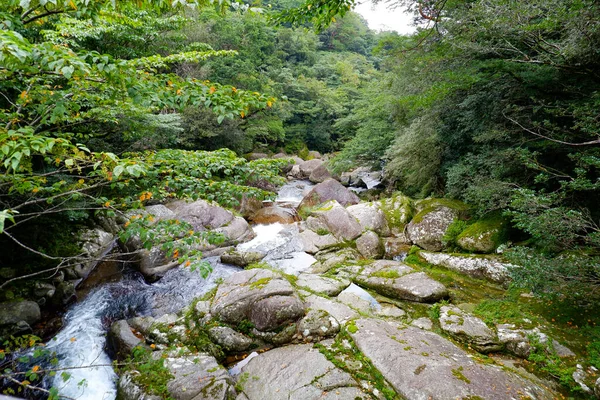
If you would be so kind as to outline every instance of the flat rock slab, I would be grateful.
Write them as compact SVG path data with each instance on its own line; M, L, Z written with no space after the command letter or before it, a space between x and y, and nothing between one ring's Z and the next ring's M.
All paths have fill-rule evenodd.
M354 279L356 283L362 286L367 287L383 295L398 299L420 302L435 302L443 298L448 296L448 291L444 285L434 280L423 272L416 272L410 267L400 262L392 261L379 260L364 268Z
M489 400L537 399L541 400L558 398L558 395L509 371L505 371L496 366L477 363L464 351L446 339L434 333L416 328L374 319L361 319L356 321L356 331L350 334L360 351L371 360L373 364L400 395L407 400L440 400L478 398Z
M371 398L361 391L356 381L347 373L339 369L322 354L311 345L293 345L274 349L256 356L246 365L242 369L237 385L243 389L243 396L237 398L252 400L277 400L366 399Z
M360 315L356 311L344 304L336 300L323 297L304 291L299 291L303 298L308 309L313 310L321 310L325 311L331 315L342 324L350 320L358 317Z
M496 257L490 256L449 255L451 254L422 251L418 254L429 263L434 265L441 266L472 277L480 279L485 279L493 282L502 284L509 280L509 268L513 265L499 261Z
M176 400L194 400L198 399L209 400L226 400L235 395L235 390L233 386L233 381L225 368L219 365L214 357L205 355L191 356L165 359L165 364L170 371L174 378L167 383L167 388L172 397Z
M483 353L487 353L501 350L502 346L499 342L496 333L489 328L482 320L470 314L464 312L456 306L442 306L440 309L440 318L439 320L441 329L457 340L472 346L476 350Z
M320 275L307 273L303 273L298 276L296 283L297 287L302 287L310 289L313 292L325 294L329 296L336 296L343 290L350 285L350 281L345 279L340 279L325 277Z

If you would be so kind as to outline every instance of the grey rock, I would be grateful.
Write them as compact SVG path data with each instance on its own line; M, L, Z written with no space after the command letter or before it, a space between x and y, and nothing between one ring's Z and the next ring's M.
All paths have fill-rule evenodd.
M409 400L434 399L459 399L479 397L488 400L509 400L527 397L538 400L557 398L557 394L551 392L546 388L526 380L519 375L492 365L479 364L467 353L446 339L432 332L374 319L360 319L355 322L357 330L350 334L359 350L366 356L400 395Z
M488 280L497 283L504 283L510 280L509 269L515 265L502 262L498 257L492 256L449 255L451 254L422 251L418 254L429 263L447 268L455 271L475 278Z
M382 305L381 309L376 312L376 315L384 317L399 318L403 318L406 316L406 312L400 308L394 305L390 304L382 304Z
M176 214L171 210L162 204L156 204L158 205L153 205L145 207L145 211L155 217L155 221L174 219L176 218Z
M448 227L460 213L455 209L443 206L433 208L428 208L422 211L414 217L412 221L406 227L408 238L415 244L429 251L439 251L443 249L442 239Z
M303 315L303 309L300 302L296 297L295 291L289 282L276 273L269 270L259 269L252 269L239 272L230 276L219 286L211 305L211 313L222 321L235 325L246 319L256 318L255 325L267 328L275 324L279 324L286 320L295 316L299 318ZM263 299L267 300L276 296L276 300L270 300L259 304ZM290 300L282 300L289 297ZM277 308L280 304L281 309ZM301 315L298 315L302 309Z
M256 160L269 158L269 155L265 153L257 152L253 152L246 155L246 159L251 160Z
M135 383L133 378L135 374L132 372L125 372L120 378L117 384L117 398L120 400L161 400L160 396L153 395L145 393L142 388Z
M203 200L197 200L193 202L177 201L166 204L166 207L175 213L175 218L189 223L195 231L202 231L209 230L224 226L232 221L234 216L231 212L217 205L209 203Z
M420 329L428 330L432 330L433 329L433 325L432 321L428 318L424 317L421 317L411 322L411 325Z
M384 252L384 248L382 244L380 239L376 233L372 231L367 231L357 238L356 241L357 250L361 253L363 257L373 259L379 258L383 256Z
M346 248L335 252L328 252L326 251L317 253L315 256L319 263L312 264L310 272L315 273L322 273L326 272L335 266L346 263L353 264L356 260L360 258L360 254L355 250L350 248Z
M340 330L340 325L338 321L325 310L310 310L307 314L298 324L298 333L302 335L304 338L311 337L316 341L322 340L323 338L335 336Z
M167 384L167 389L170 395L176 400L226 400L235 397L236 393L233 385L233 381L225 368L218 364L214 357L201 354L181 357L169 357L165 359L165 365L174 377Z
M384 249L384 257L387 259L395 259L399 257L406 257L411 247L410 240L407 239L403 232L399 237L390 237L382 238L383 245Z
M381 210L378 202L372 203L361 203L347 207L348 212L357 219L363 230L371 230L382 236L389 236L391 232L384 214Z
M295 321L304 316L305 312L303 303L296 296L285 296L275 295L256 301L253 305L250 314L250 319L257 329L261 331L271 331L280 327L285 324Z
M227 239L220 245L225 246L240 243L250 240L255 237L253 230L245 219L241 217L234 217L231 221L223 226L215 228L214 232L220 233L224 235Z
M332 178L332 175L329 171L324 163L323 163L316 168L312 171L308 178L311 182L315 183L319 183L323 182L328 179Z
M300 233L300 238L304 251L310 254L315 254L320 251L335 246L339 244L339 242L332 234L320 235L310 229L306 229Z
M39 297L51 298L54 294L56 289L55 288L53 284L46 282L36 282L34 286L33 292L34 296Z
M18 301L14 302L6 302L0 303L0 327L4 327L16 324L23 320L27 325L31 325L39 321L41 317L40 308L36 302L30 301Z
M381 210L382 210L385 216L387 224L394 235L398 235L402 233L405 227L410 221L414 213L412 200L410 198L399 193L396 193L388 198L380 200L373 203Z
M195 306L195 310L196 314L200 317L204 317L203 316L210 313L210 302L208 301L198 301Z
M294 210L289 208L280 207L280 206L276 205L262 208L252 215L250 218L255 224L266 224L277 223L288 224L296 222L298 218Z
M340 205L337 201L333 200L323 204L320 208L313 210L310 214L314 219L315 223L314 228L324 228L332 234L339 240L353 240L362 234L362 228L358 222L345 208ZM312 228L307 221L307 227Z
M122 360L130 356L133 349L137 346L143 345L142 340L134 335L127 321L123 320L120 320L113 323L111 326L107 336L108 345L112 353L117 359Z
M215 343L219 345L225 350L229 352L241 352L247 350L252 343L252 340L244 335L228 327L218 326L209 329L208 333L211 340Z
M321 159L322 157L321 153L320 153L317 151L309 151L308 154L308 158L313 159Z
M253 336L258 338L266 342L279 346L292 342L297 332L297 326L296 322L291 324L287 325L276 332L266 332L260 331L254 328L251 332Z
M85 279L96 266L99 261L95 261L111 249L114 243L114 235L99 228L98 228L81 231L79 238L81 245L81 252L83 256L92 260L71 268L77 278Z
M310 191L303 199L298 207L298 209L305 207L312 207L330 200L335 200L343 206L345 207L349 205L357 204L361 201L356 194L346 188L334 179L329 179L314 186Z
M148 336L153 329L153 326L156 322L155 318L148 316L143 317L135 317L127 320L128 325L133 329L139 332L144 336Z
M337 300L325 298L308 292L301 291L300 293L303 297L306 305L308 309L317 311L321 310L326 312L335 318L339 322L343 324L350 320L358 317L359 315L355 310Z
M499 342L496 333L491 330L482 320L472 315L466 313L457 307L453 306L442 306L440 309L440 325L441 329L459 341L467 344L479 352L486 353L502 350L502 346Z
M519 329L511 324L499 324L497 328L498 339L505 347L507 351L519 357L527 359L531 353L533 347L531 343L531 338L535 337L540 344L548 346L551 341L552 347L559 357L564 358L575 357L575 354L569 349L544 333L539 328L527 329Z
M362 393L357 384L349 374L336 368L325 356L309 345L294 345L274 349L258 355L242 368L242 376L251 377L237 382L242 388L243 393L248 400L300 400L335 399L364 399L369 398Z
M314 159L305 161L300 159L298 163L292 169L290 173L291 176L296 179L308 179L312 172L317 168L323 164L323 160Z
M56 304L61 305L66 305L76 300L76 285L80 280L72 280L70 281L64 281L57 285L55 293L51 300Z
M298 287L302 287L310 289L313 292L325 294L329 296L336 296L350 284L350 281L345 279L339 279L321 276L316 274L305 273L301 273L298 277L296 284Z
M421 302L435 302L447 296L448 292L445 286L438 282L432 279L423 272L414 272L414 270L401 262L382 260L378 260L363 269L362 272L353 279L357 284L372 289L381 294L397 299Z
M594 392L597 398L600 398L600 378L598 378L595 383L594 390Z
M265 254L260 252L248 251L239 251L234 249L234 250L222 254L220 257L221 262L226 264L230 264L242 267L258 262L264 258Z

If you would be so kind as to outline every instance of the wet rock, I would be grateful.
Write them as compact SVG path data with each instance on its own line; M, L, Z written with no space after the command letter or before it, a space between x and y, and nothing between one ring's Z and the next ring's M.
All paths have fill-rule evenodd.
M310 216L313 218L307 222L307 227L312 230L316 231L324 229L332 234L339 240L353 240L362 234L362 228L358 222L347 210L334 200L321 205L318 209L311 211Z
M19 334L31 332L30 324L32 325L39 321L41 317L40 308L36 302L30 301L17 301L15 302L8 302L0 303L0 337L7 337L13 334Z
M330 296L336 296L343 290L350 285L350 281L345 279L339 279L308 273L303 273L298 276L296 283L296 286L310 289L310 291L324 294Z
M549 399L558 397L556 393L552 393L546 388L529 381L519 375L492 365L478 363L464 351L446 339L432 332L374 319L360 319L355 322L356 330L350 334L359 350L366 356L400 395L409 400L430 399L451 399L480 398L488 400L507 400L516 399L526 396L537 399Z
M254 197L249 196L246 194L242 194L242 197L239 206L235 207L235 210L239 212L244 218L249 218L265 206L262 201Z
M244 251L232 250L232 251L224 253L220 256L221 263L234 265L242 267L261 261L266 255L260 252L248 251Z
M252 340L244 335L228 327L220 326L209 328L208 334L211 340L215 343L219 345L225 350L229 352L241 352L247 350L252 343Z
M333 179L329 179L314 186L308 194L303 199L298 208L299 209L306 207L313 207L317 205L331 200L335 200L340 204L345 207L349 205L357 204L361 201L356 194L346 188L337 181Z
M64 281L57 285L55 293L51 300L56 304L62 306L69 304L77 299L75 287L79 280L75 280L73 281Z
M249 218L256 224L269 224L278 222L284 224L288 224L296 222L298 218L294 210L277 206L271 206L260 209Z
M340 325L338 321L325 310L310 310L307 314L298 324L298 332L304 339L311 337L315 341L319 341L325 338L335 336L340 330Z
M366 231L368 232L363 233L360 237L356 239L356 244L357 250L361 253L363 257L372 259L381 258L384 253L384 249L379 237L376 233L371 231Z
M472 315L466 313L457 307L453 306L442 306L440 310L440 325L441 329L459 341L468 344L474 349L483 353L487 353L501 350L502 346L499 342L496 333L491 330L482 320Z
M305 229L305 230L301 232L299 236L303 247L303 251L311 254L315 254L320 251L334 246L340 242L331 234L321 235L309 229Z
M411 268L404 264L399 262L383 260L378 260L364 268L353 280L359 285L370 288L383 295L398 299L421 302L435 302L447 296L448 292L445 286L438 282L432 279L423 272L416 272Z
M519 329L511 324L501 324L497 326L498 339L500 343L504 344L507 351L521 358L527 359L533 349L532 338L542 345L546 346L550 351L549 343L552 342L552 348L559 357L564 358L575 357L575 354L569 349L539 330L539 328L527 329Z
M245 219L241 217L234 217L230 222L223 226L214 229L214 232L220 233L224 235L226 239L220 246L226 246L243 242L248 241L255 237L253 230Z
M247 318L260 330L274 328L291 319L297 319L304 315L304 309L292 285L278 274L269 270L259 269L252 269L235 273L225 280L218 288L211 306L211 314L215 316L224 322L236 325Z
M509 272L509 268L514 267L514 265L502 262L498 257L488 256L450 255L450 254L421 251L419 255L425 259L428 263L444 267L469 276L480 279L484 279L501 284L506 282L510 279Z
M427 330L431 330L433 329L433 325L432 321L428 318L424 317L421 317L411 322L411 325L420 329Z
M356 382L349 374L339 369L321 353L310 344L288 346L274 349L261 354L253 358L242 368L238 385L242 390L244 396L249 400L301 400L364 399L370 398L361 391Z
M449 225L467 209L467 206L460 202L443 199L432 199L419 202L421 210L417 215L416 214L406 228L408 237L413 243L429 251L439 251L443 249L442 239Z
M379 203L376 202L372 203L361 203L347 207L347 211L356 218L364 231L368 230L373 231L382 236L390 236L390 231L384 214L379 207Z
M319 183L323 182L328 179L332 178L332 175L329 171L324 163L323 163L316 168L312 171L308 178L311 182L315 183Z
M134 335L127 321L123 320L120 320L113 323L111 326L107 336L107 340L110 351L115 358L122 360L130 356L133 349L137 346L143 345L142 340Z
M275 295L255 302L252 307L250 314L250 319L258 330L263 331L271 331L276 329L287 323L294 321L304 316L305 312L304 305L297 297L291 296L283 296Z

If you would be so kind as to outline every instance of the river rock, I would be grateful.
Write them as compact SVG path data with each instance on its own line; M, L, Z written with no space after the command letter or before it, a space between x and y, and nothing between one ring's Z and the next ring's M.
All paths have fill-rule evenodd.
M382 304L381 309L376 312L376 315L384 317L399 318L403 318L406 316L406 312L400 308L392 304Z
M119 320L112 324L107 335L107 340L110 351L116 359L122 360L130 356L132 351L135 347L143 344L142 340L133 334L132 330L126 320Z
M507 240L510 227L510 221L500 215L493 215L481 219L470 225L457 236L457 244L466 251L482 253L492 253L502 244Z
M291 284L280 275L269 270L261 269L252 269L233 274L224 281L218 288L211 306L211 314L215 316L224 322L236 325L246 319L250 320L259 330L272 330L291 320L296 320L304 316L304 307Z
M34 284L33 295L37 298L51 298L54 294L56 290L53 284L46 282L41 282L39 281Z
M331 233L339 240L352 240L361 235L362 229L357 220L343 207L337 201L333 200L323 204L317 209L311 211L310 215L312 218L307 221L307 228L317 232L324 230Z
M432 330L433 328L433 324L431 320L429 318L425 317L421 317L421 318L416 319L411 322L411 326L418 327L416 328L427 330Z
M321 159L323 158L320 152L316 151L309 151L308 154L307 158L312 159Z
M244 335L228 327L220 326L213 327L208 330L208 335L213 342L219 345L225 350L229 352L241 352L247 350L252 343L252 340Z
M600 378L598 378L595 383L594 390L594 394L595 392L596 397L600 399Z
M314 341L319 341L325 338L335 336L340 330L340 325L338 321L325 310L310 310L307 314L298 324L298 332L305 340L310 338Z
M162 204L155 204L157 205L146 206L144 210L146 213L150 214L154 217L155 221L174 219L176 218L176 213L171 210Z
M357 204L361 201L356 194L346 188L337 181L333 179L327 179L327 180L314 186L310 191L303 199L298 207L299 210L305 207L312 207L330 200L335 200L340 204L345 207L349 205Z
M466 313L457 307L453 306L442 306L440 309L440 325L441 329L459 341L468 344L474 349L482 353L487 353L501 350L502 346L499 342L496 333L491 330L482 320L472 315Z
M311 254L315 254L322 250L327 249L336 245L340 243L332 234L328 233L324 235L319 234L316 232L309 229L305 229L304 231L300 232L299 236L303 247L303 251Z
M405 227L410 221L414 214L413 203L410 198L400 193L394 193L391 197L377 201L373 203L382 211L385 217L387 225L395 236L404 232Z
M480 279L484 279L500 284L505 283L510 279L509 272L509 268L516 266L502 262L498 257L492 256L478 256L460 255L420 251L419 255L425 259L428 263L444 267L469 276Z
M40 307L35 301L16 301L14 302L8 302L0 303L0 337L9 336L13 334L17 334L31 332L30 324L31 326L41 319Z
M314 310L320 310L325 311L336 319L339 323L344 324L350 320L358 317L359 315L356 311L345 304L335 299L327 298L308 292L300 290L300 292L305 302L307 309Z
M364 394L350 374L339 369L321 353L310 344L303 344L277 348L258 355L250 360L241 370L238 386L243 391L243 396L237 399L260 400L326 400L369 399L368 395Z
M449 295L445 286L429 277L423 272L416 272L410 267L400 262L384 260L378 260L364 268L353 280L359 285L370 288L383 295L398 299L421 302L435 302Z
M249 218L256 224L268 224L277 223L288 224L296 222L298 218L294 210L292 209L276 206L271 206L260 209Z
M313 273L324 273L328 271L332 268L341 264L350 263L354 264L361 256L355 249L349 248L344 248L334 252L325 250L314 254L318 262L312 265L310 272Z
M371 203L361 203L347 207L347 211L356 218L364 231L368 230L373 231L382 236L390 236L390 231L384 214L379 207L379 203L375 202Z
M223 234L226 239L220 246L227 246L240 243L251 240L255 235L252 229L248 223L244 218L240 217L234 217L230 222L223 226L214 229L214 232Z
M387 321L371 319L360 319L355 322L356 329L350 334L359 350L367 357L399 394L408 400L435 399L458 399L477 398L489 400L507 400L518 399L526 396L537 399L547 399L558 398L557 393L552 393L546 388L526 380L517 374L492 365L479 364L467 353L446 339L432 332Z
M114 235L99 228L83 230L80 234L79 240L81 244L81 253L84 258L89 258L90 260L69 269L75 276L72 278L79 279L77 278L85 279L96 266L98 263L97 259L98 259L112 248L114 240Z
M257 152L251 152L253 153L248 153L245 157L246 159L251 161L254 160L265 159L269 158L269 155L265 153Z
M241 251L233 249L231 251L223 253L220 257L221 262L225 264L230 264L242 267L261 261L265 257L265 253L250 251Z
M80 280L70 280L68 281L64 281L60 283L56 286L56 290L54 295L52 298L53 303L62 306L67 305L73 302L77 299L76 292L76 285Z
M382 238L383 245L384 249L384 258L389 259L403 259L407 256L410 249L412 247L409 240L402 233L401 237L392 237Z
M296 286L310 289L310 291L323 294L330 296L336 296L343 290L350 285L350 280L322 276L317 274L306 273L302 273L297 277Z
M198 200L191 202L181 200L166 204L166 207L173 211L176 219L189 223L195 231L199 232L218 228L226 225L233 220L234 216L231 212L215 204L202 200Z
M498 339L505 347L507 351L521 358L527 359L531 353L533 347L531 343L531 338L535 337L540 344L547 346L552 342L552 348L559 357L564 358L575 357L575 353L566 347L539 330L539 328L527 329L519 329L511 324L501 324L497 326Z
M192 400L196 399L209 400L228 400L235 397L236 393L234 387L233 380L225 368L218 364L217 360L213 357L207 355L200 354L178 357L169 357L165 358L165 365L174 377L167 384L167 389L172 398L176 400Z
M454 220L460 216L461 212L467 209L467 206L459 202L442 199L431 199L420 202L421 211L416 215L413 218L406 228L408 237L413 243L429 251L439 251L443 249L442 239L447 229Z
M315 183L319 183L323 182L328 179L332 178L331 174L324 163L323 163L316 168L312 171L308 178L311 182Z
M360 237L356 239L356 245L357 249L361 254L364 258L372 259L381 258L384 253L384 248L379 237L374 231L368 231L363 233Z
M319 167L323 165L324 163L322 160L318 159L311 159L313 160L308 160L303 162L299 164L299 167L300 175L296 177L299 179L308 179L309 177L313 172L315 170Z
M119 380L117 384L117 398L120 400L161 400L161 397L156 395L152 395L144 392L144 391L139 385L134 382L134 376L138 374L132 372L126 372L121 375Z
M262 201L254 197L250 196L246 194L242 194L241 200L239 205L234 209L238 212L245 218L249 218L265 206Z

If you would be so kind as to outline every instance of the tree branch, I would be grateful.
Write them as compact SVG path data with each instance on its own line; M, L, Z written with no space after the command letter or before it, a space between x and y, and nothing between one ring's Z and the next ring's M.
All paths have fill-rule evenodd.
M518 126L525 131L538 137L557 143L569 146L577 146L575 147L581 146L600 145L600 138L590 141L578 143L575 143L563 141L549 137L540 133L527 128L517 121L509 117L503 113L504 117Z

